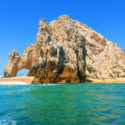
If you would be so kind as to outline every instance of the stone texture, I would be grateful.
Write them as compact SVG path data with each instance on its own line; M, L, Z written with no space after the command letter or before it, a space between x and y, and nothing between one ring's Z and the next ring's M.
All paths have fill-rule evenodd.
M51 33L55 33L49 28L50 26L49 24L45 34L44 24L44 20L41 20L40 24L43 26L41 26L41 30L39 30L39 32L37 35L36 44L38 47L42 42L42 47L38 49L40 49L40 57L33 67L31 69L29 73L28 72L29 77L31 75L35 76L33 83L33 84L46 83L77 83L84 82L85 73L86 67L86 57L85 38L78 32L74 33L72 36L72 46L68 46L66 41L59 41L59 39ZM40 38L38 37L42 37L42 40L38 39ZM67 38L68 36L70 34L67 34ZM42 24L41 22L43 22L43 25ZM42 32L41 33L40 31L44 31ZM45 26L46 27L47 27L47 25Z
M79 46L79 44L83 44L78 48L73 50L74 51L74 55L76 55L76 58L73 60L77 62L74 64L77 64L76 69L74 66L70 61L69 63L70 54L67 54L65 50L69 48L65 48L57 41L52 44L49 48L47 44L40 48L40 57L39 59L31 69L29 73L29 74L33 74L31 75L35 76L33 83L33 84L46 83L77 83L84 82L85 73L86 65L86 50L83 43L80 40L80 43L73 43ZM80 50L81 48L81 52Z
M61 15L58 19L53 21L49 23L42 19L39 23L39 31L35 38L36 43L29 46L25 51L22 57L19 57L18 53L16 50L11 53L9 57L9 61L5 68L5 72L4 76L6 77L15 76L18 70L23 68L30 69L28 75L34 75L35 77L34 82L37 83L41 82L45 83L52 82L79 82L84 80L85 74L85 69L87 77L104 79L107 78L112 78L125 77L125 55L119 47L114 43L106 39L101 35L85 24L75 20L72 20L68 15ZM86 48L87 50L87 57L86 54Z

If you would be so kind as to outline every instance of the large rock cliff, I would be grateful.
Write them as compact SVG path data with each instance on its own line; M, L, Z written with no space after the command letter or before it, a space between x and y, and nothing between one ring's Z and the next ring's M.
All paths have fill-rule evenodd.
M85 71L86 69L86 76L94 78L110 78L125 77L125 55L119 47L115 43L111 42L106 39L101 35L85 24L75 20L72 20L69 16L63 15L58 18L58 19L53 21L49 23L42 19L39 23L39 31L35 38L36 43L31 45L27 47L22 57L19 56L17 51L15 49L9 56L9 61L5 68L4 72L5 72L4 76L7 77L16 76L17 71L23 68L30 69L29 75L35 76L34 81L37 83L41 82L45 83L52 82L84 82ZM87 50L87 57L86 54L86 48Z
M19 57L18 53L15 49L10 55L9 58L9 62L5 67L5 77L11 76L15 76L18 70L22 69L23 68L30 69L29 73L27 74L30 76L35 76L33 84L34 83L55 83L59 82L64 83L77 83L84 82L85 73L86 69L86 57L85 38L78 30L73 27L68 26L64 28L62 27L59 31L55 31L54 27L55 27L53 22L50 24L44 20L40 20L39 25L39 31L36 37L36 41L35 45L30 45L25 51L22 57ZM63 21L67 21L71 20L71 18L67 16L64 15L58 19L57 24L61 22L63 25ZM56 34L56 32L60 33L60 35Z

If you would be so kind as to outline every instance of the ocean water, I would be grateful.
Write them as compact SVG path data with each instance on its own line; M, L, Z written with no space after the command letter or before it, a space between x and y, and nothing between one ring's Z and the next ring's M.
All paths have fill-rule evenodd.
M107 84L103 83L97 84L83 83L85 84L77 84L43 85L0 85L0 125L125 125L125 84Z

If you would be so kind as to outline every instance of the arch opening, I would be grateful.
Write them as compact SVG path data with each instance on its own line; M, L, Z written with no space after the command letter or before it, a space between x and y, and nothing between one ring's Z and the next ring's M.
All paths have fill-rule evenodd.
M27 75L30 70L28 69L22 68L24 69L22 69L17 72L17 76L27 76Z

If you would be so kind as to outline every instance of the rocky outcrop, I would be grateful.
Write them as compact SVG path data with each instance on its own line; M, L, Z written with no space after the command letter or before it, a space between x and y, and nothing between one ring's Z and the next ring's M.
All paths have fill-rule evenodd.
M86 49L84 45L85 45L85 39L79 32L79 31L72 29L75 32L70 36L70 40L73 40L68 42L64 40L63 41L63 37L60 38L62 39L61 42L59 36L54 34L54 32L52 28L49 24L44 21L46 20L40 20L39 27L39 31L36 37L36 46L40 48L37 49L40 50L40 57L33 67L31 69L28 75L32 75L35 76L33 84L34 83L60 83L77 83L84 82L85 73L86 67ZM69 35L70 34L66 33L66 37L69 37Z
M15 76L18 70L22 69L23 68L30 69L29 73L28 74L29 76L33 76L35 77L33 83L61 83L77 83L84 82L85 73L86 67L86 54L85 41L86 41L83 35L81 35L79 31L72 27L71 31L67 31L67 29L63 32L67 32L66 33L61 36L55 34L57 33L53 31L53 27L48 23L44 20L40 20L39 25L39 31L36 37L36 43L33 45L32 43L32 48L30 45L25 51L22 57L19 57L18 53L15 49L10 55L9 58L9 62L5 67L5 77ZM67 17L70 19L68 16L64 16L66 19ZM65 35L64 37L63 39L63 35Z
M79 83L84 82L85 73L86 65L86 49L84 46L84 41L80 40L81 41L77 40L79 41L74 42L74 46L78 46L75 48L63 47L58 41L52 42L50 46L49 47L46 43L41 49L40 47L40 57L39 59L31 69L29 73L30 76L30 74L34 76L35 76L33 83L33 84L46 83ZM70 53L67 53L68 49L71 49L73 56L71 57ZM74 61L74 63L71 63L70 59Z
M18 70L23 68L30 69L28 75L35 76L34 82L37 83L41 82L45 83L52 82L83 82L85 74L85 69L87 77L104 79L106 78L110 78L125 77L125 55L119 47L115 43L111 42L106 39L101 35L85 24L75 20L72 20L69 16L63 15L58 18L58 19L53 21L49 23L42 19L39 23L39 31L36 37L36 43L29 46L25 51L22 57L19 57L18 52L14 51L10 54L8 63L5 67L5 72L4 76L6 77L15 76ZM87 50L87 57L86 54L86 48Z

